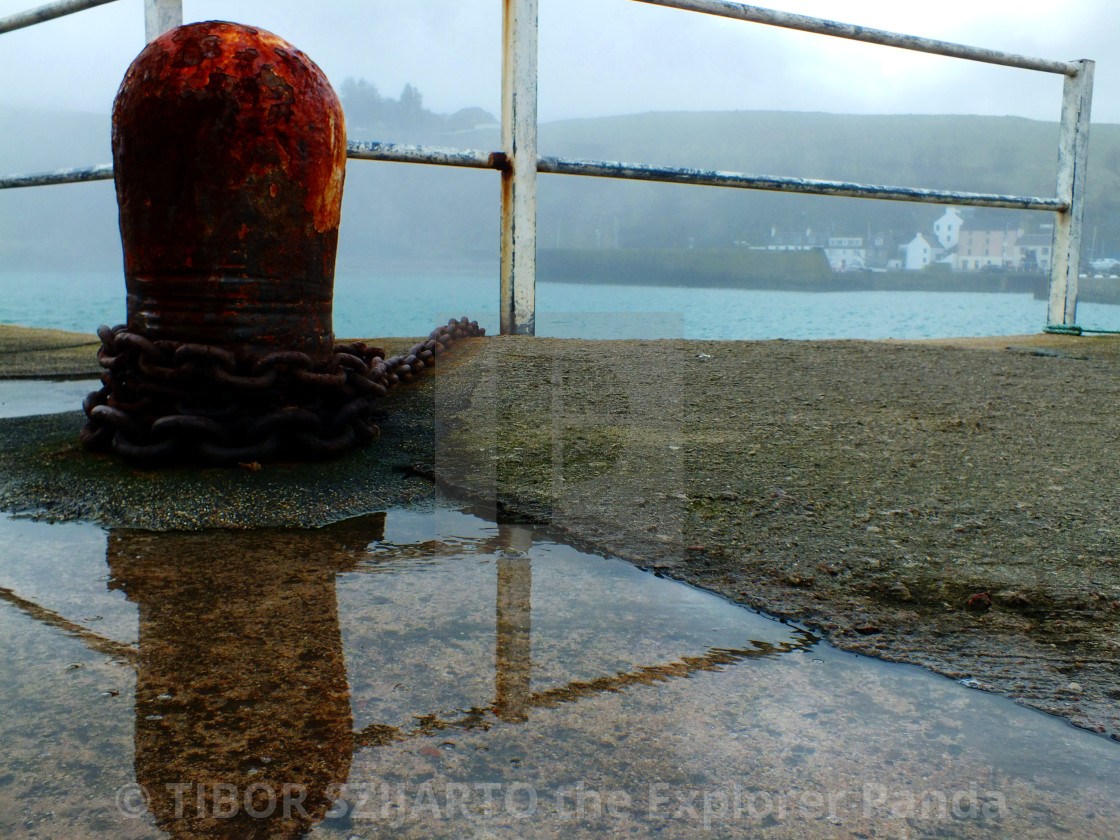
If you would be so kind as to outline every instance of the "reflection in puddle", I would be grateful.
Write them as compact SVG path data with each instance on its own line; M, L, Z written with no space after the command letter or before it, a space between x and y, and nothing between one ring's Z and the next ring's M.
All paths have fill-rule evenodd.
M135 768L137 781L148 794L148 807L162 829L184 836L248 837L264 823L274 836L297 836L309 825L322 819L329 805L328 789L346 780L350 763L351 712L334 585L335 574L353 567L367 544L382 537L384 513L318 533L253 532L156 534L141 532L110 533L107 552L112 588L119 588L140 608L135 707ZM271 806L287 791L298 794L302 810L284 814ZM232 790L240 806L236 811L226 803Z
M8 642L0 671L0 834L6 837L180 837L185 838L442 836L555 837L566 835L832 837L866 836L973 837L982 831L1023 837L1106 836L1117 824L1120 750L1054 719L919 671L836 653L801 631L750 613L711 595L543 540L521 526L494 525L460 513L391 511L312 531L251 531L160 534L0 519L0 633Z

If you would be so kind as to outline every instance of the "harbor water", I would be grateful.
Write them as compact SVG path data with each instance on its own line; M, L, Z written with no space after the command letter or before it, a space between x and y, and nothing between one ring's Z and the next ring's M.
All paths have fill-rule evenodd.
M1046 302L1025 294L897 292L790 292L766 290L542 283L537 288L537 335L571 338L677 338L723 340L798 339L909 339L1038 333L1046 323ZM368 275L341 272L336 278L334 326L337 337L425 336L436 323L468 313L492 334L498 330L498 293L496 272L450 274ZM115 273L12 273L0 273L0 322L92 333L100 325L121 323L125 316L123 278ZM1077 323L1095 329L1120 329L1120 306L1081 303Z

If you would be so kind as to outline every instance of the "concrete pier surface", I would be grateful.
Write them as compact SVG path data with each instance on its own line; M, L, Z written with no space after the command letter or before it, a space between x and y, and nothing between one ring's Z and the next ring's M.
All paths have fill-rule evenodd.
M371 447L334 461L246 468L142 470L77 448L82 413L0 420L0 509L49 518L85 518L113 527L168 529L270 525L310 527L392 505L433 503L437 487L481 512L545 523L564 539L711 590L819 631L841 648L922 666L1066 717L1077 725L1120 739L1120 531L1116 477L1120 451L1120 339L1039 335L918 342L819 342L591 341L501 337L465 341L443 358L435 372L389 394L380 420L382 437ZM29 351L30 331L0 327L0 376L88 376L95 368L95 338L54 333ZM398 353L415 339L388 339L372 342Z

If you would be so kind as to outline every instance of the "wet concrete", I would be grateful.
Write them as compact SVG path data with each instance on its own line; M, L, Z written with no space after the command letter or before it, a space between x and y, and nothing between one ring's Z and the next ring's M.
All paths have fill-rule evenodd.
M542 523L574 542L723 594L734 600L805 623L845 649L917 664L1057 714L1104 735L1120 737L1120 582L1114 454L1120 415L1107 409L1120 401L1120 341L1051 335L945 342L590 342L502 337L459 346L439 371L385 400L381 442L335 463L265 465L262 470L138 471L76 449L80 413L0 422L0 507L52 519L83 518L111 525L155 528L313 526L387 507L433 504L431 481L490 512Z
M575 836L828 838L871 837L1111 837L1120 818L1120 749L1053 718L912 667L888 664L834 650L803 631L753 613L712 594L550 541L539 532L443 509L425 514L393 509L310 531L149 532L1 518L0 629L8 643L0 663L0 833L11 838L479 837L546 838Z
M27 380L0 380L0 418L24 417L67 412L73 412L75 405L79 405L88 393L99 388L101 383L95 379L80 379L71 381Z

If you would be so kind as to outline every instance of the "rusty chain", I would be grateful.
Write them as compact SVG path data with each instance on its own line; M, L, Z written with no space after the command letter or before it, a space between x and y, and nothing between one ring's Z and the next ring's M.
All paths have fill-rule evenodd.
M121 326L98 328L102 344L98 352L102 388L88 395L83 404L88 419L80 434L82 445L95 452L113 451L129 461L148 464L201 460L213 464L244 464L279 458L307 459L333 456L375 439L380 433L371 418L377 399L395 385L412 379L459 339L484 335L486 331L464 317L437 328L406 354L385 359L383 350L360 342L335 344L332 358L317 362L301 351L280 351L257 357L242 357L221 346L150 340Z

